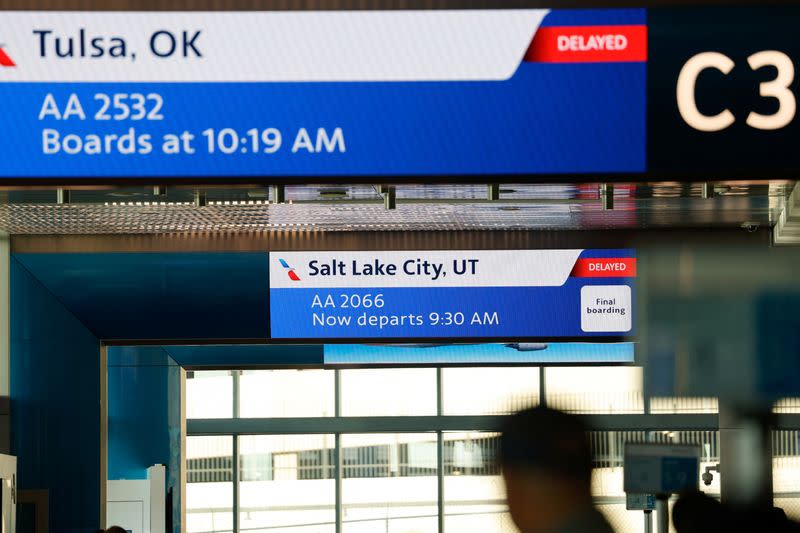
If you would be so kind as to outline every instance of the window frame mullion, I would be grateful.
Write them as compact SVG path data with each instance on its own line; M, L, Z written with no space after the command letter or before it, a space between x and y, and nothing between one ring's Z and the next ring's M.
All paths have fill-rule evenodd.
M239 435L232 435L233 440L232 445L233 466L232 464L233 486L232 496L233 502L233 506L232 529L233 533L240 533L240 526L239 521L240 515L239 511L240 505L240 470ZM240 419L240 384L241 370L231 370L232 378L232 399L233 419Z
M335 533L342 533L343 525L342 486L343 473L343 463L341 442L342 432L335 432L334 466L335 498ZM341 419L341 371L335 368L334 375L334 419Z
M437 431L437 507L438 533L444 533L445 529L445 507L444 500L445 494L444 481L444 433L441 429ZM437 393L437 417L441 418L444 414L443 377L443 371L442 367L437 367L437 377L436 381Z

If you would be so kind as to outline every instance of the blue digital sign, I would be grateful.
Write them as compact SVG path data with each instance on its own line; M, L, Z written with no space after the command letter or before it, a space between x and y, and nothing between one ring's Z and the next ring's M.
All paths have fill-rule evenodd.
M307 177L454 176L645 172L646 19L643 9L555 11L532 9L412 12L164 14L160 13L17 13L4 15L4 44L0 51L0 111L6 126L0 130L0 178L142 178L219 177L227 179L278 177L294 180Z
M630 337L634 330L636 259L632 250L528 250L502 251L461 251L355 252L274 252L270 254L270 330L272 339L445 339L472 338L495 339Z

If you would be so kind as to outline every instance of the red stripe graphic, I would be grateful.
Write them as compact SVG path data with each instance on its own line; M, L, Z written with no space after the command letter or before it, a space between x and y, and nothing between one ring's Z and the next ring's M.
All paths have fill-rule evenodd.
M571 274L572 277L636 277L637 273L637 267L636 258L583 258L577 260Z
M2 47L0 47L0 66L7 67L15 67L16 65L12 59L10 58Z
M288 275L291 280L296 281L300 281L300 279L297 275L293 269L288 271Z
M525 56L525 61L549 63L610 62L643 62L647 60L647 25L615 25L613 26L575 26L545 27L538 30Z

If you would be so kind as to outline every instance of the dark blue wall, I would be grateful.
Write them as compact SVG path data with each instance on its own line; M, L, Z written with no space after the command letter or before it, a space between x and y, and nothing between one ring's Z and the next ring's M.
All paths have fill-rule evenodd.
M100 347L98 339L13 257L10 264L11 336L11 452L18 457L18 488L23 489L49 489L50 530L59 533L85 533L99 528L100 473Z
M291 366L306 365L322 365L324 361L324 354L323 345L187 345L183 346L166 346L162 347L178 365L195 369L205 367L249 367L283 365Z
M173 523L176 531L180 531L180 440L181 419L180 367L161 347L108 347L108 479L147 479L147 467L157 464L164 464L167 468L167 490L173 488Z
M170 367L175 365L163 350L157 347L142 347L138 349L130 349L110 347L108 351L108 479L147 479L146 469L153 464L167 464L170 456L169 420L170 403L180 399L170 399ZM123 349L132 352L144 352L147 360L140 363L122 360L118 355Z
M800 294L788 290L762 293L757 300L754 312L757 330L759 355L757 369L758 391L761 397L776 401L781 398L797 396L798 386L797 380L800 375L800 332L796 311L800 302Z
M77 253L73 254L15 254L15 258L31 272L101 340L167 339L172 340L201 339L263 339L268 337L268 284L269 278L267 253Z

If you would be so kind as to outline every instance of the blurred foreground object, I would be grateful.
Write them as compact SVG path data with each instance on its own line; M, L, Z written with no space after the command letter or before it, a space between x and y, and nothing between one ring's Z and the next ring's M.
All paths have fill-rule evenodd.
M521 411L507 419L502 432L500 459L507 490L508 503L511 516L521 533L612 533L612 529L600 512L593 507L590 489L592 470L591 456L586 427L578 418L552 409L538 407Z
M691 492L681 496L674 506L673 513L673 522L675 529L678 533L707 533L736 531L747 532L769 532L774 533L793 532L800 532L800 525L788 519L781 508L746 508L727 504L723 504L711 497L699 492Z

